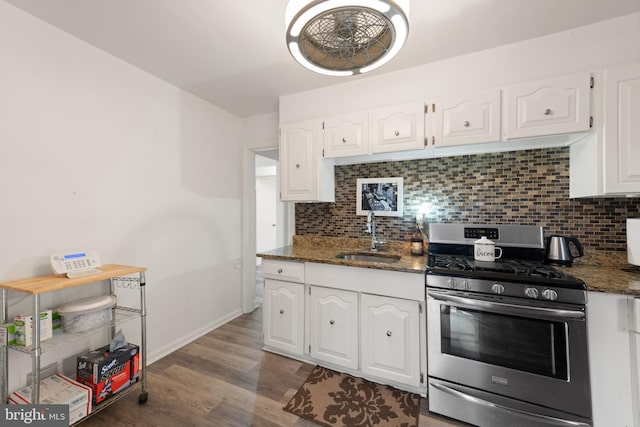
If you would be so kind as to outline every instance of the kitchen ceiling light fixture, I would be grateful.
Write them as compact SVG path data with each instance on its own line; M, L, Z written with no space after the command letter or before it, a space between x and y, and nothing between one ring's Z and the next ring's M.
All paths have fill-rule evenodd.
M296 61L311 71L331 76L348 76L364 73L380 67L394 57L405 43L408 33L409 0L290 0L287 5L285 16L287 31L286 39L289 51Z

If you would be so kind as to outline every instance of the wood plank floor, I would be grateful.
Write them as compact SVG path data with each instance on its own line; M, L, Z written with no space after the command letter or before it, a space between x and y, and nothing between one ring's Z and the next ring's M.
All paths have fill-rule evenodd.
M96 426L178 426L182 427L193 426L274 426L317 427L317 425L281 410L312 371L312 365L262 351L262 312L260 308L251 313L241 316L156 362L147 368L147 389L150 395L146 404L138 405L138 393L132 393L82 423L82 427ZM454 421L428 413L426 398L421 400L420 427L447 427L464 425Z

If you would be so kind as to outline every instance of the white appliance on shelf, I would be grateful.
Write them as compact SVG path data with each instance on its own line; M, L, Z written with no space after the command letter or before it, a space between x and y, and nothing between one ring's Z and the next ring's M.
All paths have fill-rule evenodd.
M77 252L61 253L52 254L50 257L50 261L52 272L56 275L65 275L70 278L78 277L102 272L96 268L101 266L100 258L96 252L90 250Z

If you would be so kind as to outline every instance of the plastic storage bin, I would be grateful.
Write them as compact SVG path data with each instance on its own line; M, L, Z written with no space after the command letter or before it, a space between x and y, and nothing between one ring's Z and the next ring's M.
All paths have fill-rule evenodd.
M108 295L92 297L79 300L66 304L57 310L62 319L62 325L63 331L73 333L85 331L96 327L103 326L112 321L112 309L116 301L115 296Z

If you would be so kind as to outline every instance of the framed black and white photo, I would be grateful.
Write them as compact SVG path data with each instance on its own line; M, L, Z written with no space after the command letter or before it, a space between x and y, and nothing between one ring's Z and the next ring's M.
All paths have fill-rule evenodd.
M401 217L403 214L403 177L387 177L385 178L365 178L357 179L357 203L356 211L357 215L367 215L369 211L373 211L376 216L390 216Z

